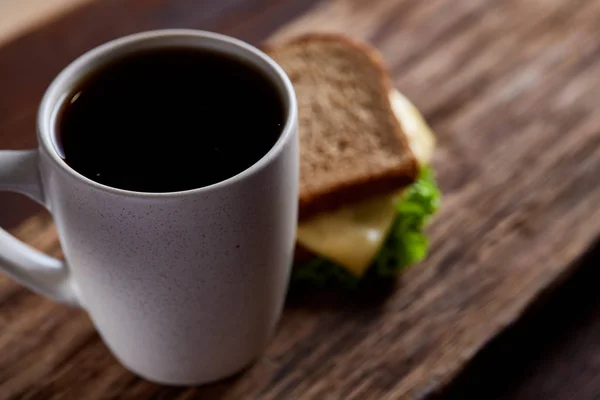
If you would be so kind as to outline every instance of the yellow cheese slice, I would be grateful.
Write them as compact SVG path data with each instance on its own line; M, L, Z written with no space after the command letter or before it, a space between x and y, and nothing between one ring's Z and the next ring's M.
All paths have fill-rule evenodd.
M370 199L345 206L333 211L320 214L300 223L297 230L297 241L307 249L314 253L332 261L346 269L355 276L362 276L383 245L396 216L395 205L399 192ZM393 90L390 94L390 100L394 113L406 134L413 152L420 164L430 164L435 144L435 137L419 112L400 92Z
M431 129L417 108L404 96L398 90L392 90L390 94L390 101L395 115L402 127L408 139L412 151L421 165L427 165L431 163L436 143L435 137Z
M382 246L389 230L394 220L395 212L393 196L383 196L378 198L374 198L329 212L318 215L300 224L297 231L297 240L306 248L344 267L356 276L362 275L366 268Z

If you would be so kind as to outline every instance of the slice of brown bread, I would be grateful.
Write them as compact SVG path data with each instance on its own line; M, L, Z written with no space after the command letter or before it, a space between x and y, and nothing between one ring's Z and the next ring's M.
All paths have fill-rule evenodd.
M391 108L389 94L392 88L391 81L379 54L369 46L340 35L322 34L312 34L297 38L282 44L265 48L266 52L281 66L291 79L298 99L300 130L300 218L374 195L399 189L413 182L418 172L418 165L400 125Z

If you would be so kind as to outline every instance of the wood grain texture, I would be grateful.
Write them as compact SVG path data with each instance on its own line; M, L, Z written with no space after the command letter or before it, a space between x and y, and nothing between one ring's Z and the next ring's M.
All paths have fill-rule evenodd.
M596 247L581 260L581 268L562 286L550 296L545 296L535 303L518 323L505 331L481 352L440 396L435 396L436 400L449 399L496 399L517 400L540 399L548 400L559 399L580 400L600 399L600 292L597 285L600 280L600 247Z
M429 229L433 249L428 260L399 278L394 288L376 287L358 296L303 294L291 296L276 337L263 358L242 375L204 388L180 389L156 386L136 378L119 366L98 338L84 313L59 306L32 294L4 278L0 282L0 398L146 398L374 398L423 398L441 391L487 343L518 318L536 298L550 291L574 271L579 257L598 239L600 210L600 114L595 111L600 94L600 42L600 3L591 0L496 1L341 0L321 3L273 35L275 41L307 31L339 31L370 41L384 52L397 86L417 103L438 134L439 148L434 162L445 197L443 207ZM40 215L22 226L17 234L50 253L58 250L55 231L48 218ZM257 42L262 37L249 34L264 13L254 19L230 16L231 24L213 28ZM76 50L138 26L107 28L85 37ZM53 74L76 51L70 46L43 74ZM0 124L10 115L0 107ZM35 107L25 99L19 110ZM13 126L32 122L26 116ZM7 71L0 61L0 77Z
M0 0L0 44L7 42L22 33L46 22L63 14L79 5L92 0Z

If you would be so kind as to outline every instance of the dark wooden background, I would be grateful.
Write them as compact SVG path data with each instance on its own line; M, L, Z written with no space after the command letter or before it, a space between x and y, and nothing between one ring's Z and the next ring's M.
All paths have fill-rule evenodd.
M313 0L281 2L273 0L213 0L200 2L192 0L104 0L84 6L55 21L37 28L0 48L0 149L15 149L31 147L35 144L35 109L45 87L56 73L75 57L91 47L118 36L146 29L162 27L198 27L227 33L255 43L267 38L272 32L316 4ZM580 260L582 267L557 291L539 301L520 321L492 342L469 366L440 398L573 399L600 399L600 250L593 250ZM39 207L17 195L2 193L0 197L0 222L3 227L14 227L26 216L38 211Z

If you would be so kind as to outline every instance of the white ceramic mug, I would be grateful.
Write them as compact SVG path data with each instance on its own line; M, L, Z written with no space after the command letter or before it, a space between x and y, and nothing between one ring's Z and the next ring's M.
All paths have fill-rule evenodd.
M162 30L131 35L102 45L81 56L60 73L45 93L38 114L38 149L29 151L0 151L0 189L22 192L46 206L54 217L66 263L35 251L0 229L0 268L22 284L58 301L83 307L89 314L102 338L122 364L141 376L159 383L187 385L204 383L222 378L241 370L259 356L273 332L282 310L292 262L296 231L299 172L297 105L292 85L283 71L272 59L248 44L222 35L195 30ZM70 168L57 153L54 142L57 113L66 96L83 77L110 61L136 50L170 46L210 49L243 59L262 70L277 87L286 111L286 122L278 141L258 162L239 174L212 185L192 190L170 193L141 193L112 188L90 180Z

